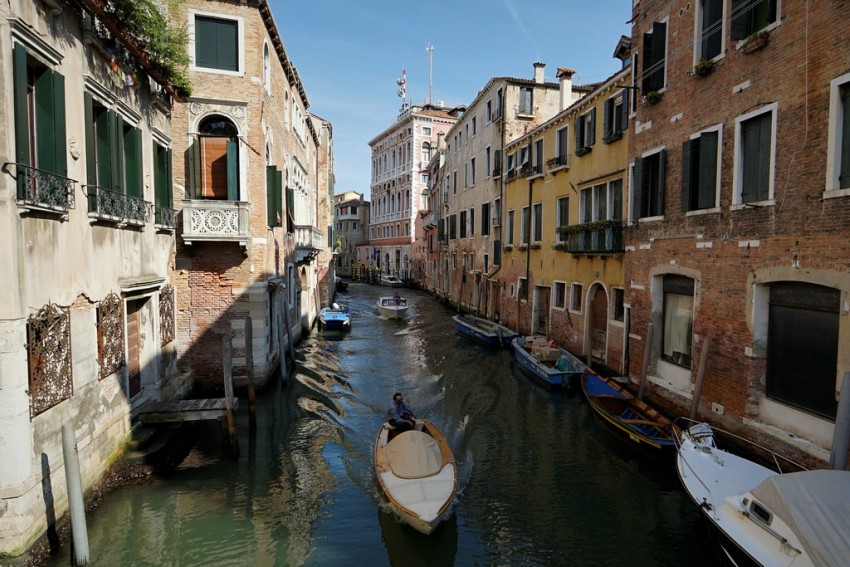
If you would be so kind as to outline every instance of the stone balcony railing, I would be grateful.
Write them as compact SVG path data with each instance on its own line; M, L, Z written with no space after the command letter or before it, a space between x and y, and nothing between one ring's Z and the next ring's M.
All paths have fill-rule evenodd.
M584 224L566 226L559 229L562 240L557 244L558 248L573 254L588 254L593 255L622 254L625 250L623 235L623 221L598 221Z
M295 225L295 242L296 262L301 262L308 261L315 257L324 247L324 234L321 230L311 225Z
M197 242L234 242L246 249L250 239L249 228L249 203L237 201L201 200L185 200L183 204L183 228L182 237L187 246Z

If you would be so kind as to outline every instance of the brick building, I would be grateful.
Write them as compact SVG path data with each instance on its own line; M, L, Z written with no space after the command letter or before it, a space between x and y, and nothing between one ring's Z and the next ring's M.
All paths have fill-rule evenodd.
M840 380L850 368L850 262L850 59L850 39L846 5L836 2L715 0L702 2L671 1L633 2L634 115L630 146L631 195L626 246L627 314L631 381L638 381L646 367L650 394L663 397L687 415L703 354L705 369L699 415L772 446L798 450L804 458L824 460L831 446Z
M189 34L193 96L174 110L173 121L175 144L175 207L180 211L174 279L178 287L177 326L181 347L181 366L195 372L197 384L220 388L222 377L222 334L234 335L234 375L238 378L245 375L246 346L241 334L246 316L252 319L254 378L261 384L274 372L279 361L279 340L286 327L280 315L284 306L296 340L313 325L320 303L318 254L325 248L325 226L319 226L320 195L326 199L332 174L327 168L332 161L307 110L309 101L295 66L287 55L267 1L252 2L188 0L173 19L186 24ZM325 143L330 143L330 130L323 127ZM320 178L319 161L326 163Z

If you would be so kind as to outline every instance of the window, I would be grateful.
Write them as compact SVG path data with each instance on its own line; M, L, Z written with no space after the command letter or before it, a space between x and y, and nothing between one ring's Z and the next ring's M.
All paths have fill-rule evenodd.
M528 244L530 239L530 209L527 205L521 209L521 244Z
M491 174L491 149L489 145L485 149L485 178L489 178Z
M97 308L97 333L99 378L102 379L120 370L125 364L124 313L124 304L116 293L111 293L102 300Z
M283 192L283 172L279 170L275 166L267 165L266 168L267 210L267 222L269 227L279 227L283 225L283 210L282 206ZM346 229L348 223L346 222Z
M457 190L457 171L454 171L452 176L453 194L456 194Z
M465 238L467 234L467 211L462 211L458 214L460 214L460 238Z
M570 297L570 311L579 313L581 312L582 304L583 288L582 284L576 283L571 284Z
M695 137L683 142L682 155L682 188L681 203L683 212L712 208L716 207L718 159L718 131L711 131L702 133Z
M690 369L691 359L694 295L694 279L683 276L667 274L663 278L663 335L662 360Z
M534 142L533 150L534 156L533 158L534 162L534 167L533 171L534 175L540 175L544 173L543 166L543 139L539 139Z
M469 233L470 237L475 235L475 231L474 233L475 223L475 214L474 216L475 209L470 207L469 212Z
M477 116L473 116L472 119L471 126L472 124L472 137L476 136L477 132Z
M777 6L778 0L733 0L731 18L731 40L742 40L777 21Z
M489 269L489 254L484 253L483 258L483 270L485 274L488 273Z
M172 228L176 227L176 220L173 215L172 160L172 150L154 142L154 180L155 202L155 224Z
M580 190L580 223L586 223L598 221L617 221L622 220L622 191L623 183L621 178Z
M13 83L15 143L16 147L15 160L20 166L34 168L63 177L67 174L67 160L65 124L65 88L63 75L53 71L31 57L23 46L16 43L13 50ZM52 175L40 177L17 170L18 198L39 203L59 203L63 209L67 209L71 188L69 181L57 179Z
M450 215L449 220L449 238L453 240L457 238L457 215Z
M429 142L424 142L422 145L422 163L423 161L422 167L425 167L431 161L432 157L432 150L431 146Z
M565 126L557 131L556 136L556 153L557 160L556 164L559 166L564 166L568 165L568 156L569 152L568 143L568 127Z
M469 163L467 162L465 163L464 164L464 171L463 186L464 190L468 187L469 183Z
M271 91L271 76L270 57L270 53L268 43L264 43L263 64L263 84L265 89L269 94Z
M556 281L553 288L553 304L555 308L560 309L564 309L566 305L566 283L562 282Z
M508 211L507 226L508 231L507 234L507 245L514 245L514 216L515 211L513 210Z
M199 135L194 142L192 148L193 154L194 198L201 199L230 200L238 201L239 179L238 132L234 123L223 117L214 115L207 118L200 124ZM290 208L295 203L289 203L289 195L287 204Z
M651 31L643 34L643 71L641 77L641 91L644 96L650 92L661 90L665 85L666 38L666 22L653 22Z
M28 392L30 399L30 416L34 417L70 398L73 393L73 382L71 356L71 317L69 308L63 308L53 304L43 306L39 311L28 318L26 329L26 348L28 355Z
M569 197L561 197L557 199L557 220L556 227L565 227L569 225ZM567 237L556 230L556 240L559 242L564 242Z
M533 115L533 89L530 87L521 87L519 93L519 99L518 114L527 115Z
M198 15L194 15L194 67L234 72L240 72L240 38L239 21L237 20Z
M576 154L580 155L587 152L595 143L595 121L596 109L593 108L589 111L579 116L576 120Z
M703 59L713 59L722 53L723 47L723 0L699 0L697 8L697 26L698 32L696 61Z
M624 322L624 312L625 308L624 301L624 290L621 288L613 288L612 292L613 294L612 311L613 309L612 318L615 321Z
M474 185L476 181L476 170L475 163L476 165L476 160L475 158L471 158L470 163L470 175L471 179L470 181L471 185Z
M666 151L662 149L645 157L635 159L633 170L633 218L637 219L642 218L660 216L664 214L664 187Z
M623 132L628 128L628 96L625 88L617 95L606 100L604 104L603 131L603 142L610 143L621 138Z
M830 87L830 108L828 154L827 163L828 167L827 190L838 190L850 187L850 74L832 80Z
M518 299L523 300L528 300L528 283L526 278L520 277L518 280Z
M733 203L751 203L772 199L774 143L774 132L776 117L776 104L772 104L767 110L760 110L736 119L736 159Z
M508 154L507 159L507 173L509 178L516 176L516 152Z
M490 203L483 203L481 206L481 234L484 236L488 236L490 233Z
M537 203L533 205L532 210L533 214L532 219L533 235L532 242L538 243L542 241L542 209L543 207L541 203Z
M487 121L489 124L492 120L492 101L488 100L486 104L486 113Z
M422 130L422 134L425 136L431 136L432 134L432 128L430 127L423 127Z

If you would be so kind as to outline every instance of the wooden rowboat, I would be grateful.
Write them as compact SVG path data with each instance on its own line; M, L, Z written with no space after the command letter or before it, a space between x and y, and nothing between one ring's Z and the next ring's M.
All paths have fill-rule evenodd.
M486 319L469 314L459 314L452 317L455 324L455 330L460 334L464 336L483 343L488 346L493 347L508 346L518 334L508 328Z
M450 447L446 439L433 423L427 420L416 420L423 425L421 430L415 429L396 434L388 422L383 424L376 439L374 451L374 466L377 479L393 510L403 521L421 533L428 535L449 515L457 488L457 467Z

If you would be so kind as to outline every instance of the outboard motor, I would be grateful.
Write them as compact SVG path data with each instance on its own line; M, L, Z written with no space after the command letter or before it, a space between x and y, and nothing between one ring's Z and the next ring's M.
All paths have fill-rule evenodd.
M703 446L707 448L715 447L713 431L709 425L705 423L698 423L691 426L688 430L689 435L694 444Z

